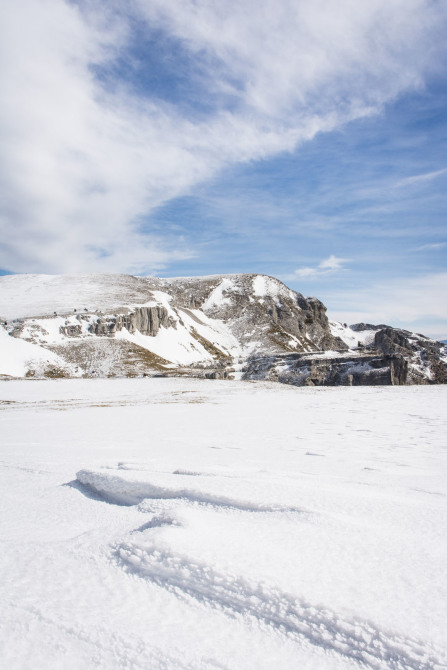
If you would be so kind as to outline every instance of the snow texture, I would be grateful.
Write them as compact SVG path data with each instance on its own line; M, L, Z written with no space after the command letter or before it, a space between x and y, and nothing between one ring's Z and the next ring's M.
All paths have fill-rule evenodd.
M0 655L7 670L61 669L108 670L361 670L443 670L447 669L445 626L447 618L447 507L445 386L303 388L260 382L209 381L193 379L63 379L52 381L4 381L0 389L0 476L2 603L0 610Z

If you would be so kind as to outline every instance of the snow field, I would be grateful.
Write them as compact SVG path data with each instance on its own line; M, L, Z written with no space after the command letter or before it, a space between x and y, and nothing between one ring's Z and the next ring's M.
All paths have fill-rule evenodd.
M129 275L109 274L40 275L21 274L1 277L0 316L10 320L18 318L39 316L51 314L55 311L59 313L70 313L75 309L81 313L86 309L90 312L97 310L105 311L128 305L129 303L140 304L146 303L151 292L146 279ZM151 285L157 280L151 277Z
M344 670L350 668L437 670L447 667L445 630L447 594L445 525L447 520L445 387L344 388L302 389L273 384L171 379L138 380L73 380L4 382L0 390L1 453L0 457L2 565L4 598L0 619L0 642L7 669L43 668L189 668Z

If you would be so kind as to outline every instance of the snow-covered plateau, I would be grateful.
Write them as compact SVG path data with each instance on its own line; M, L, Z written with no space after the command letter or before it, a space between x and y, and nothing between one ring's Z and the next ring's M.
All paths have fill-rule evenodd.
M0 384L1 569L0 642L3 669L14 670L445 670L447 605L447 449L446 386L416 386L300 387L262 381L225 381L184 378L12 380Z

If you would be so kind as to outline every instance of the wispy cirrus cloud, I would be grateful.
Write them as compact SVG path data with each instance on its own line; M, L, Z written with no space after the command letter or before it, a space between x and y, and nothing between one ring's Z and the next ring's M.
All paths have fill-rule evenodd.
M426 173L407 177L397 182L394 186L400 188L424 183L429 182L443 175L447 175L447 167L439 170L433 171Z
M447 247L447 243L445 242L440 242L438 243L431 243L425 244L415 248L414 250L417 251L429 251L434 250L434 251L443 249Z
M4 5L1 26L2 147L0 180L2 185L0 266L15 271L64 271L87 270L150 272L195 255L186 232L179 236L173 228L152 226L150 214L171 200L192 191L230 165L263 159L295 148L320 132L333 130L354 119L377 113L400 93L422 86L426 74L437 68L445 49L442 27L447 21L447 6L425 0L372 0L366 4L342 0L335 5L327 0L292 2L267 0L222 3L208 0L134 0L126 5L101 1L25 0ZM332 269L319 267L314 276Z

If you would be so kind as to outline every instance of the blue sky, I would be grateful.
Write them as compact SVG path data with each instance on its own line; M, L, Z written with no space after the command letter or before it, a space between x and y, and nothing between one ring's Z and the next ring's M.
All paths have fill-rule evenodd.
M361 321L399 325L440 338L447 338L447 224L447 56L446 52L447 4L436 0L375 0L364 2L318 0L227 0L133 0L129 2L25 0L2 8L2 135L0 273L124 272L165 276L258 272L274 275L305 295L316 295L327 304L330 316L351 323Z

